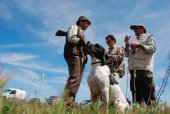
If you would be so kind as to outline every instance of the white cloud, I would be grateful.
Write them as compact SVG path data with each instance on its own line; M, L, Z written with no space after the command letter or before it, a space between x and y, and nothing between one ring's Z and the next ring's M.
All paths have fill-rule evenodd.
M65 42L65 37L61 37L55 36L55 34L56 30L51 30L41 31L34 28L30 26L28 28L32 33L37 34L44 40L45 40L46 44L43 44L48 47L49 46L55 46L56 53L60 54L63 53L64 46Z
M57 78L53 78L51 79L52 78L45 80L46 83L53 84L51 83L63 84L63 85L66 84L67 80L67 77L55 77Z
M25 54L9 53L8 54L4 54L2 55L1 53L0 58L0 62L3 63L4 63L16 66L21 67L32 69L44 70L45 71L57 73L67 73L67 70L59 68L58 69L54 67L49 64L43 63L39 63L33 60L34 59L38 57L34 55Z
M33 80L37 80L40 79L40 76L36 73L31 70L26 69L22 68L18 68L14 69L10 69L10 71L8 68L8 72L12 73L11 74L11 80L13 81L14 80L21 83L28 85L31 83L32 83ZM32 85L35 87L40 86L38 85L40 84L36 83Z
M35 16L39 16L41 20L42 21L45 28L48 28L55 29L56 26L61 25L59 26L63 25L63 19L66 25L69 23L69 24L72 22L75 22L70 20L74 20L74 17L75 15L77 19L77 16L81 15L82 13L90 15L90 11L88 10L82 9L84 10L79 10L79 7L77 7L79 3L80 2L68 1L61 1L51 0L47 2L48 1L42 1L38 3L40 4L35 4L35 0L24 1L24 2L21 0L15 0L15 2L19 5L22 10L30 14ZM69 12L74 12L74 15L71 13ZM56 5L57 3L57 7Z
M61 39L55 39L56 37L54 36L57 29L62 29L66 31L70 26L76 22L79 16L85 14L83 15L91 16L91 11L87 9L85 9L79 10L80 7L77 7L79 3L80 2L68 1L61 1L51 0L47 2L46 1L42 1L37 4L33 3L35 2L34 0L24 1L24 2L21 0L15 0L15 1L18 5L22 11L24 11L30 15L31 15L34 17L38 17L42 23L42 27L38 29L37 28L36 26L29 24L26 26L28 30L34 33L35 34L39 35L42 39L47 41L49 45L55 45L59 53L62 53L63 46L65 41L65 39L59 40ZM56 4L61 4L61 5L57 5L56 7ZM63 3L65 5L62 5ZM74 11L74 16L73 14Z
M152 11L152 13L144 15L143 18L146 20L152 20L156 18L160 17L160 13L156 13L158 12L154 13Z
M18 54L14 52L15 53L11 53L3 54L4 55L0 54L0 62L9 63L19 61L23 61L32 59L36 58L36 56L25 54Z
M0 3L0 17L6 20L7 21L15 20L14 19L12 14L9 10L8 7L7 7L2 3Z
M40 79L41 75L36 73L31 70L22 68L19 68L19 69L21 73L22 74L26 75L24 76L27 77L32 80L39 79ZM21 78L21 77L20 76L20 78Z
M42 94L46 95L47 94L46 91L53 91L52 87L49 85L45 83L44 84L44 80L40 79L40 75L35 73L36 72L32 72L31 69L29 72L29 70L25 72L23 72L24 76L27 76L23 78L23 75L19 75L14 79L20 82L24 83L24 85L27 84L28 86L27 90L29 98L30 97L34 97L36 96L41 98L40 94L41 95ZM37 75L35 76L32 75L31 79L29 78L28 80L26 77L30 76L32 73Z
M8 49L12 48L10 49L15 48L34 48L41 47L42 46L42 42L41 44L39 43L33 43L35 44L31 43L29 44L27 43L21 43L17 44L8 44L0 45L0 48L3 49ZM43 45L45 45L44 43Z

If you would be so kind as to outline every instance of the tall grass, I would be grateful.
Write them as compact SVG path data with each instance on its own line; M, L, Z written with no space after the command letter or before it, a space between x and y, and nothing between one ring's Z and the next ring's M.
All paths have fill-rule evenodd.
M100 102L95 102L90 105L85 106L75 105L74 106L69 108L65 106L62 100L59 102L53 104L49 104L46 102L43 103L39 102L30 102L25 100L9 99L4 99L0 93L0 114L107 114L122 114L117 109L113 107L109 107L108 110L107 110L103 108L102 107ZM123 113L128 114L170 114L170 107L164 102L161 103L159 99L158 101L160 102L151 103L153 104L149 107L140 107L134 104L128 109ZM0 89L2 89L8 80L4 77L0 75Z
M78 105L70 108L66 108L62 101L58 103L54 104L51 105L45 102L44 103L36 102L30 102L21 100L11 99L3 99L1 95L0 97L0 114L106 114L106 110L102 108L100 104L98 102L94 103L93 104L86 107L81 107ZM170 108L166 103L162 103L155 107L154 108L154 103L151 107L145 108L147 107L139 107L135 105L130 109L128 109L123 113L128 114L170 114ZM108 114L120 114L122 113L112 107L109 107Z

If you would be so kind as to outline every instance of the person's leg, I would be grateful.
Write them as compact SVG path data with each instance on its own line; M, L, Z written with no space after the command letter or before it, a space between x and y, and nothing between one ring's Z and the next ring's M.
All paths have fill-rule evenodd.
M134 103L136 103L136 91L135 78L136 78L135 75L135 71L133 70L129 70L130 76L130 88L132 96L133 102Z
M155 86L153 80L152 72L145 70L138 70L137 73L139 82L138 80L138 82L139 90L138 88L141 98L141 103L143 99L144 100L146 105L150 105L152 103L149 101L155 101L156 97L155 99Z
M140 70L136 70L136 102L140 105L144 105L144 100L142 92L143 91L142 87L143 89L143 83L144 81L141 77L143 76L143 72Z
M64 101L65 101L69 104L75 101L75 98L80 84L81 76L81 69L80 58L78 56L74 56L74 57L67 59L67 61L69 72L69 79L68 77L67 83L65 87L64 96Z
M144 84L145 85L144 88L143 95L146 105L151 105L151 101L155 101L156 100L155 93L155 85L153 79L153 75L151 71L146 71L145 75Z

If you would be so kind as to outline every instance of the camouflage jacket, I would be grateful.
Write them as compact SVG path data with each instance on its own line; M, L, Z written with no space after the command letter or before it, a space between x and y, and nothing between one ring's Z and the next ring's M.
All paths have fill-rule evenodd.
M125 74L125 65L123 61L124 59L124 53L125 55L124 49L123 47L119 47L116 45L115 44L113 48L109 48L109 51L105 54L109 53L108 54L112 56L108 58L106 56L106 64L109 66L111 73L118 73L120 78Z

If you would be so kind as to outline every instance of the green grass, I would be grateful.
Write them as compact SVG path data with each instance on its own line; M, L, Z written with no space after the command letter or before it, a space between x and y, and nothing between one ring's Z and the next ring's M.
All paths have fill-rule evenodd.
M106 110L103 109L99 103L93 103L90 107L90 105L86 107L75 106L70 108L66 108L63 104L62 102L57 103L52 105L50 105L46 103L33 102L29 102L21 100L11 99L3 99L2 95L1 97L0 95L0 114L106 114ZM157 105L153 103L154 104L150 107L149 108L143 107L132 106L132 108L125 111L125 114L170 114L170 107L168 107L166 103L159 104L157 107ZM121 114L119 111L112 107L111 106L108 110L108 114Z
M122 113L112 107L110 107L107 109L103 109L100 102L96 102L92 104L85 107L79 106L80 105L75 105L72 107L68 108L67 106L67 109L62 101L61 101L55 104L53 104L51 105L45 102L44 103L36 102L29 102L24 100L10 99L4 99L1 94L0 97L0 114L120 114ZM127 110L123 113L128 114L170 114L170 108L165 102L161 103L160 100L158 102L152 103L153 104L149 107L140 107L136 105L133 104L130 109ZM0 91L8 80L8 79L5 78L1 76L0 79Z

